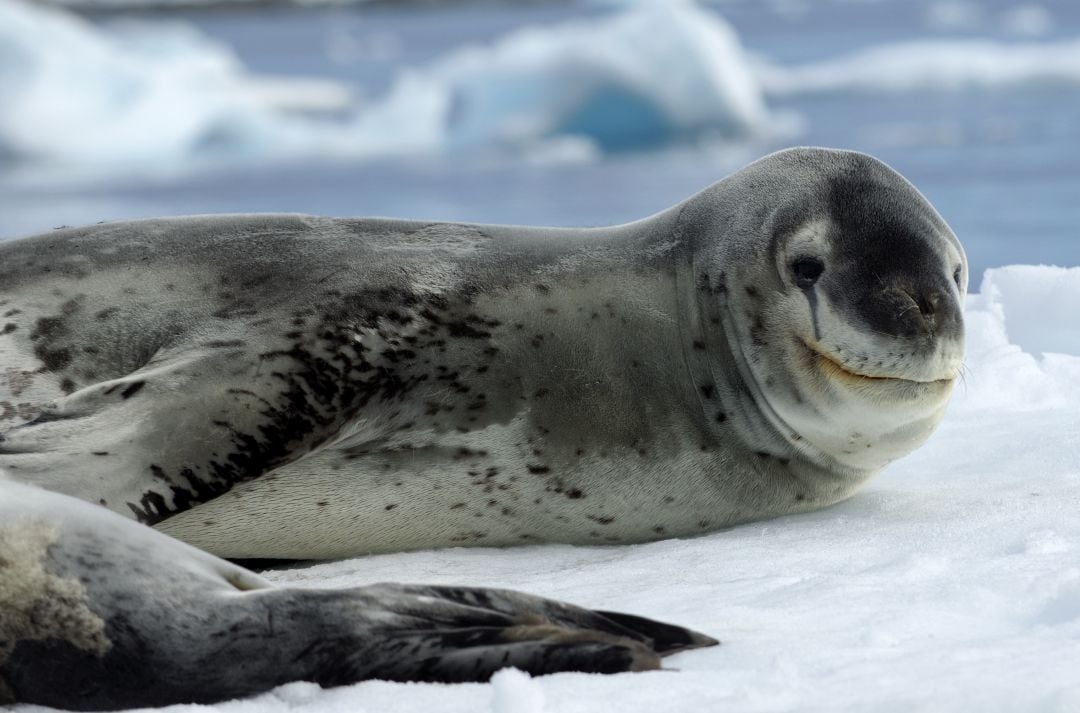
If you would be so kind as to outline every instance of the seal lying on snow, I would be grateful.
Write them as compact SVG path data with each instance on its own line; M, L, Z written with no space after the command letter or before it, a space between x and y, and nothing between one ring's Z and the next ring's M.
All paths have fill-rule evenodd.
M628 615L591 611L505 590L384 584L336 591L279 588L248 571L95 506L28 486L0 481L0 705L17 701L84 710L215 701L256 693L296 679L334 686L369 678L411 681L478 681L509 665L537 674L568 670L608 673L659 667L659 656L716 642L687 630Z
M557 229L272 215L159 219L62 230L0 245L0 466L13 478L103 505L218 555L235 558L323 558L416 548L545 542L620 543L687 535L750 520L819 508L847 497L877 469L921 444L940 419L962 359L961 302L967 277L963 251L944 221L909 183L878 160L852 152L797 148L768 156L670 209L629 225L596 229Z
M582 230L280 216L197 217L129 222L62 231L0 245L0 475L105 506L223 557L314 558L461 544L630 542L695 533L739 522L822 507L848 496L877 469L921 444L940 419L962 358L961 302L968 277L962 249L939 215L902 177L871 157L849 152L797 148L764 158L669 210L630 225ZM93 507L9 482L0 486L0 695L58 705L90 707L223 699L299 678L334 684L371 676L413 680L479 680L504 664L531 670L627 670L656 664L654 655L715 642L699 634L630 616L592 613L508 592L386 585L334 593L273 589L251 574ZM137 600L169 604L146 612L130 603Z

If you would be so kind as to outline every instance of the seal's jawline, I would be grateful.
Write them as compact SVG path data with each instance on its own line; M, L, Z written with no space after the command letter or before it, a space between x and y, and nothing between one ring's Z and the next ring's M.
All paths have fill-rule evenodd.
M876 382L883 385L888 383L901 384L909 384L925 386L952 384L956 378L922 380L897 377L869 375L853 371L842 364L836 359L829 355L806 340L800 340L806 348L814 356L826 377L836 378L853 379L866 383L872 383Z

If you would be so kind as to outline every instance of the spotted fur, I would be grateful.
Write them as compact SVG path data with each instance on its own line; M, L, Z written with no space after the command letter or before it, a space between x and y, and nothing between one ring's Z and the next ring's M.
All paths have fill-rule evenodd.
M171 218L68 229L0 245L0 463L12 478L95 502L222 556L312 558L440 546L541 542L621 543L692 534L758 518L819 508L849 496L877 469L922 443L940 417L961 357L963 253L948 227L910 184L879 162L851 152L799 148L767 157L665 212L621 227L572 230L275 215ZM819 281L808 287L792 282L792 261L806 253L828 263Z

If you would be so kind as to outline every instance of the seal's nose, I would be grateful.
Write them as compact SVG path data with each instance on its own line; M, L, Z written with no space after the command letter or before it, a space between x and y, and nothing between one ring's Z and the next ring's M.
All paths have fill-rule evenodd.
M910 301L909 308L905 311L910 327L914 327L914 331L933 337L938 334L946 334L950 328L955 327L959 320L959 312L950 293L936 288L925 289L902 289L901 291L906 299Z

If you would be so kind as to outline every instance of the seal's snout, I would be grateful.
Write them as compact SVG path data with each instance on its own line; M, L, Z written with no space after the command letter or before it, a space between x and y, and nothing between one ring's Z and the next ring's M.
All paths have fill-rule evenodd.
M960 337L962 333L962 318L957 297L946 289L936 286L922 286L904 285L878 291L868 296L864 309L864 313L871 328L879 333L902 339L934 340Z
M951 336L956 330L960 323L959 307L954 296L948 292L937 288L919 290L905 291L907 299L916 307L905 311L917 334L933 337L938 335Z

